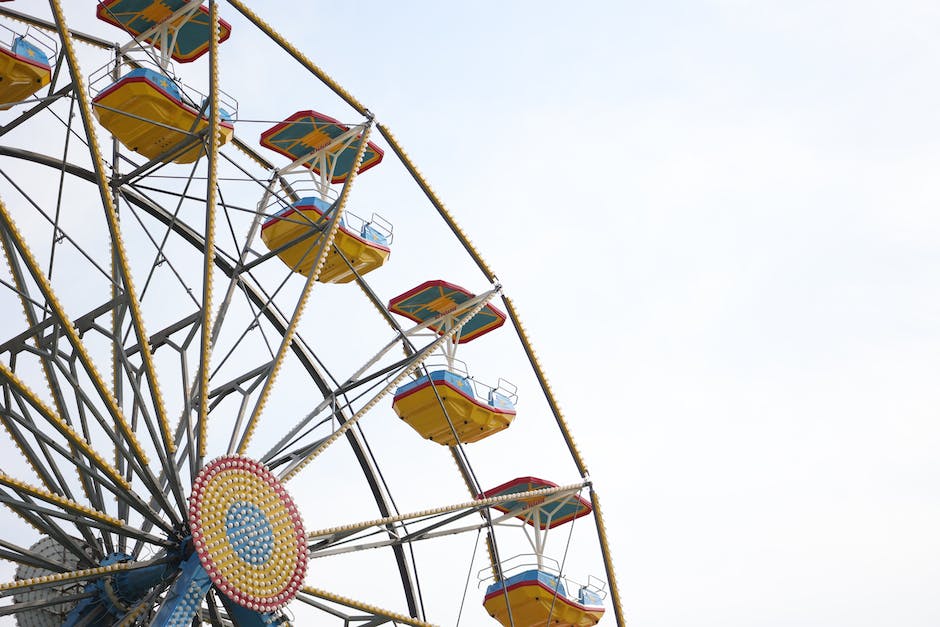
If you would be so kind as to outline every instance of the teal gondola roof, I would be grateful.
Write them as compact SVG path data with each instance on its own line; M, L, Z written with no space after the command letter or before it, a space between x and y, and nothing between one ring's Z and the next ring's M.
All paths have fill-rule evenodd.
M136 38L140 34L165 21L187 4L187 0L103 0L98 3L96 14L98 18L126 31ZM171 56L176 61L185 63L193 61L207 52L209 47L210 23L208 8L201 6L194 12L189 14L185 22L173 26L178 30ZM231 25L220 18L220 42L227 40L231 33ZM159 48L159 42L148 37L144 40Z
M593 510L591 504L579 495L573 494L555 499L543 496L510 499L492 507L504 513L526 510L515 517L535 527L531 511L538 510L539 529L551 529L588 514ZM503 496L559 486L551 481L529 476L515 479L489 490L478 496L480 498Z
M349 131L349 127L326 115L311 110L297 112L263 133L260 141L261 145L296 161L326 146L336 138ZM343 183L348 176L359 147L359 141L353 141L336 151L331 151L327 156L327 163L332 169L331 183ZM380 163L385 153L372 142L368 142L363 154L358 172L360 173ZM320 170L318 162L306 162L304 165L319 174Z
M390 300L388 310L420 323L424 322L455 310L459 306L474 297L475 295L461 287L442 280L430 280ZM492 304L488 304L462 327L458 343L463 344L499 327L505 322L506 315ZM444 329L439 325L433 324L428 327L440 334Z

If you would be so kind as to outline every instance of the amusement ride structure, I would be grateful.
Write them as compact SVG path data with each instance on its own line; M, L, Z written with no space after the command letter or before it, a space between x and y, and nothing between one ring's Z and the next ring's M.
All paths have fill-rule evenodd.
M625 625L598 495L515 307L492 271L389 130L375 115L241 0L105 0L68 3L68 9L96 15L99 35L71 28L61 0L52 0L43 15L31 1L0 4L0 285L0 422L3 426L0 556L6 566L0 585L0 623L25 627L133 625L426 625L453 618L436 610L472 602L505 627ZM221 87L220 61L239 43L239 28L270 46L266 53L309 79L314 100L298 111L246 112L237 103L253 90L244 76ZM429 207L422 219L440 226L449 256L462 260L461 285L435 277L452 269L434 249L423 250L383 216L356 207L352 184L391 162ZM517 409L519 389L496 372L513 354L539 398ZM474 464L475 452L502 442L516 452L504 463ZM468 571L464 556L422 550L456 543L473 550ZM553 477L535 478L524 464L537 458ZM418 212L388 196L383 213ZM569 578L572 562L594 569ZM546 547L554 529L568 544ZM336 593L342 575L358 584ZM484 377L472 377L458 350Z

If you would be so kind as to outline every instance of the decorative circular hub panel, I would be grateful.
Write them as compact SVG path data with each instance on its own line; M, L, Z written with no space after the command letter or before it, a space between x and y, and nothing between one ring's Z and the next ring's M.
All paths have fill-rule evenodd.
M247 608L263 612L276 610L290 601L303 583L307 564L306 538L301 519L291 498L275 476L262 463L240 456L216 458L205 466L196 478L190 499L189 520L194 545L201 562L216 588L237 603Z

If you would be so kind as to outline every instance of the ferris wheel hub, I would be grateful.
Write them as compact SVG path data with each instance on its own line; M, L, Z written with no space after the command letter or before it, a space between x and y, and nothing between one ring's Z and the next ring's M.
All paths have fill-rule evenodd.
M262 612L271 612L285 605L292 599L303 584L307 565L307 544L301 518L290 496L275 476L261 463L243 456L219 457L206 465L195 479L190 499L189 518L192 541L200 562L215 587L233 601L246 608Z

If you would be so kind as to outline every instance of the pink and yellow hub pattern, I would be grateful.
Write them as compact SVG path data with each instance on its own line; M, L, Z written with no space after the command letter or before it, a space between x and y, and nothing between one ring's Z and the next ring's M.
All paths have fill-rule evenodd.
M196 478L190 499L189 520L194 545L200 561L215 587L238 604L258 612L271 612L287 604L303 584L307 563L306 537L300 516L291 498L275 476L261 463L242 456L229 456L215 459L205 466Z

